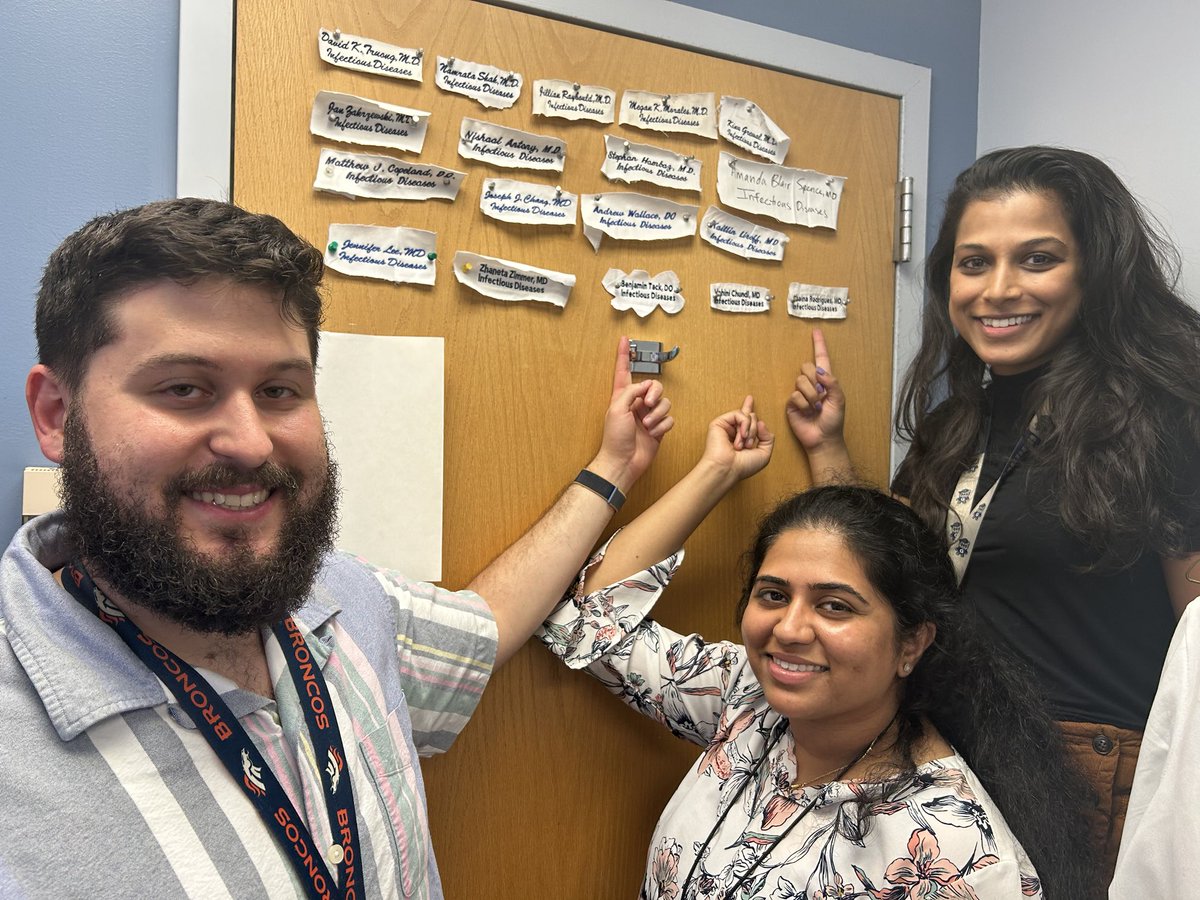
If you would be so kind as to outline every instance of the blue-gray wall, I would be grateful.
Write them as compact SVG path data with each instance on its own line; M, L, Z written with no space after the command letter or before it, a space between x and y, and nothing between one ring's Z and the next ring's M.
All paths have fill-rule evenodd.
M45 259L61 239L96 214L175 194L175 176L178 9L171 0L106 0L100 3L61 0L2 0L6 50L0 54L0 81L11 106L6 115L5 164L0 165L0 245L7 246L8 261L0 270L0 543L5 543L19 522L22 467L45 463L33 438L24 399L25 376L36 358L33 330L34 298Z
M96 214L174 194L175 175L178 9L172 0L105 0L100 4L71 0L3 0L6 51L0 55L0 80L16 107L8 118L7 163L0 167L0 245L8 247L9 263L0 270L0 521L0 542L5 541L20 519L21 468L44 462L31 433L23 396L24 378L36 355L32 332L33 308L41 267L50 251L67 234ZM724 0L685 0L687 5L932 68L931 219L936 220L940 201L954 174L973 160L976 136L980 0Z

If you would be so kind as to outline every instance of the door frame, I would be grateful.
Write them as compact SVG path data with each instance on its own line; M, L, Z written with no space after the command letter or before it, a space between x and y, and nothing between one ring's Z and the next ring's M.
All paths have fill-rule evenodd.
M897 177L913 177L911 262L895 264L892 405L894 415L900 384L918 345L923 292L920 261L924 260L928 193L928 159L931 69L663 0L608 0L600 5L591 0L481 0L496 5L761 66L897 98L900 104L900 133ZM229 199L232 185L234 93L235 0L180 0L180 25L176 195ZM907 448L892 435L891 468L894 473Z

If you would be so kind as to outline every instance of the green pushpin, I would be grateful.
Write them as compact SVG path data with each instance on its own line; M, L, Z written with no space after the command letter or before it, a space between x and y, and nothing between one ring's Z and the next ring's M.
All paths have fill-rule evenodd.
M429 251L427 254L427 258L431 261L435 261L437 257L437 253L433 251Z
M338 248L338 241L331 241L328 245L327 249L329 253L336 253Z

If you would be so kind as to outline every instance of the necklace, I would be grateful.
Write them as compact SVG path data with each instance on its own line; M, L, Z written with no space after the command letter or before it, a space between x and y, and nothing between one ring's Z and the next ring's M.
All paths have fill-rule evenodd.
M787 718L781 718L775 733L754 766L749 777L744 780L721 814L701 846L697 850L696 855L681 888L680 894L685 898L697 868L724 821L750 782L756 780L759 772L773 749L787 730L789 724ZM728 898L736 896L736 892L771 853L810 812L826 792L820 790L800 810L798 814L772 843L754 861L722 896ZM854 760L839 770L833 780L838 781L852 768L869 754L879 739L890 730L899 715L899 711Z
M885 729L876 736L861 754L845 767L831 769L809 780L801 782L798 778L791 783L792 790L799 791L810 786L823 782L826 777L835 773L839 773L834 780L838 780L847 772L870 755L876 743L887 731L895 721L894 717Z

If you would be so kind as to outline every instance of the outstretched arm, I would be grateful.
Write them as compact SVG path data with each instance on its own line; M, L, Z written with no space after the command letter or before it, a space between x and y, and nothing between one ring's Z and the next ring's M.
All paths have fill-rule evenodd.
M703 455L694 468L611 541L601 562L587 573L583 588L585 592L619 581L674 553L727 492L739 481L761 470L770 459L774 437L754 411L753 397L747 395L741 409L727 413L710 422Z
M614 512L599 494L572 482L549 510L520 538L477 575L468 587L484 598L495 616L499 635L496 667L506 661L530 636L571 584ZM611 400L605 418L602 446L586 468L626 493L654 460L662 437L673 427L669 403L658 380L632 383L627 338L619 342Z
M786 415L790 428L806 452L815 485L854 479L854 471L843 433L846 399L837 378L831 373L831 362L821 329L813 329L813 361L804 363L786 407Z

